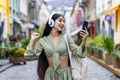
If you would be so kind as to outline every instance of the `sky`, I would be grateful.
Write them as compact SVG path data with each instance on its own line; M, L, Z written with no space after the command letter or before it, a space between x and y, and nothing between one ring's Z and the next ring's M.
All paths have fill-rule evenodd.
M53 10L57 7L63 4L64 5L70 7L72 7L75 1L76 0L44 0L47 4L49 9L52 10Z

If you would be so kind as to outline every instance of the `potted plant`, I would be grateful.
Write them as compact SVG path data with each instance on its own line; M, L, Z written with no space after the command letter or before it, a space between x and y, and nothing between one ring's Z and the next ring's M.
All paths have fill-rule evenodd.
M101 45L101 39L102 39L100 35L96 35L94 38L95 47L94 50L94 54L95 58L99 58L99 48Z
M90 38L90 36L87 41L87 46L90 50L91 48L91 51L88 51L93 55L94 55L95 58L99 58L99 47L101 47L101 43L102 39L100 35L96 35L94 38Z
M90 37L88 37L87 42L87 49L89 56L93 56L94 54L94 49L95 45L94 40Z
M104 59L106 64L112 64L113 62L113 57L112 53L113 55L114 42L112 38L108 36L104 36L103 39L103 44L105 51L105 59Z
M118 68L120 68L120 51L118 50L114 50L114 60L113 67Z
M21 39L20 42L21 43L23 48L26 49L26 47L29 43L29 39Z
M114 60L113 67L118 68L120 68L120 44L118 44L115 46L114 53Z
M15 64L19 62L24 62L22 63L26 64L26 58L24 56L25 49L20 47L13 47L11 48L10 48L9 52L10 56L9 60L10 62Z
M104 52L103 43L103 37L105 36L101 35L97 35L96 37L95 35L94 42L96 43L95 56L100 59L103 59L103 50Z

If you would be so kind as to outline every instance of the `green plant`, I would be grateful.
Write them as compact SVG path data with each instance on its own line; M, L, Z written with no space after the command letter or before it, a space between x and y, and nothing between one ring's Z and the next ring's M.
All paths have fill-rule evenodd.
M120 59L120 50L115 49L114 51L114 55L115 57L119 57Z
M108 53L109 54L111 54L112 50L113 52L114 43L113 38L112 38L108 36L104 36L103 39L104 43L103 41L103 45L105 49Z
M87 43L87 47L94 48L96 47L96 43L93 38L89 37L88 36Z
M24 56L25 49L23 48L21 48L13 47L9 49L9 54L14 57L19 57Z
M2 47L0 45L0 53L2 51Z
M103 45L103 36L101 35L96 35L94 39L94 43L95 43L97 47L102 47Z
M29 39L21 39L20 42L22 45L22 47L26 49L26 47L29 43Z
M116 44L115 47L116 50L120 50L120 43L118 44Z
M88 37L87 40L87 46L95 45L94 44L93 39L90 37Z
M119 57L120 59L120 43L118 44L116 44L114 48L114 55L115 57Z

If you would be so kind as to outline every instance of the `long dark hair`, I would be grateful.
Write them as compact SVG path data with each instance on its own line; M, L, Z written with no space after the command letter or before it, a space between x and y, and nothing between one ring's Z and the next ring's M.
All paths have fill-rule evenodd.
M38 61L37 72L39 79L40 80L44 80L44 76L45 72L48 67L48 63L47 58L45 54L44 49L41 54L42 55L39 55ZM47 36L49 35L52 28L53 27L49 27L48 22L49 21L47 21L45 29L43 33L42 37Z
M44 49L41 54L42 55L39 55L38 61L37 72L39 79L40 80L44 80L44 76L47 68L48 68L48 63L47 58L45 54ZM42 37L48 36L50 33L52 29L53 28L49 26L48 21L47 21L44 31ZM58 14L54 14L52 17L52 18L54 21L59 17L63 15Z

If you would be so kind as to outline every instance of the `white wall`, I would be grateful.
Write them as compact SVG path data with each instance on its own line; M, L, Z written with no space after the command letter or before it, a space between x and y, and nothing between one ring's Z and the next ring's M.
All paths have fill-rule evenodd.
M20 13L24 14L26 17L28 14L28 9L27 0L20 0Z
M102 6L104 2L104 0L96 0L96 14L98 15L103 12L103 10Z
M65 24L66 32L69 33L70 33L72 28L75 28L72 26L73 20L72 22L72 17L69 15L71 15L71 11L66 11L66 13L64 17L65 17Z
M41 5L40 15L39 13L40 25L41 25L46 23L50 15L50 13L47 7L43 2Z
M112 0L112 6L116 6L116 5L120 4L120 0Z

